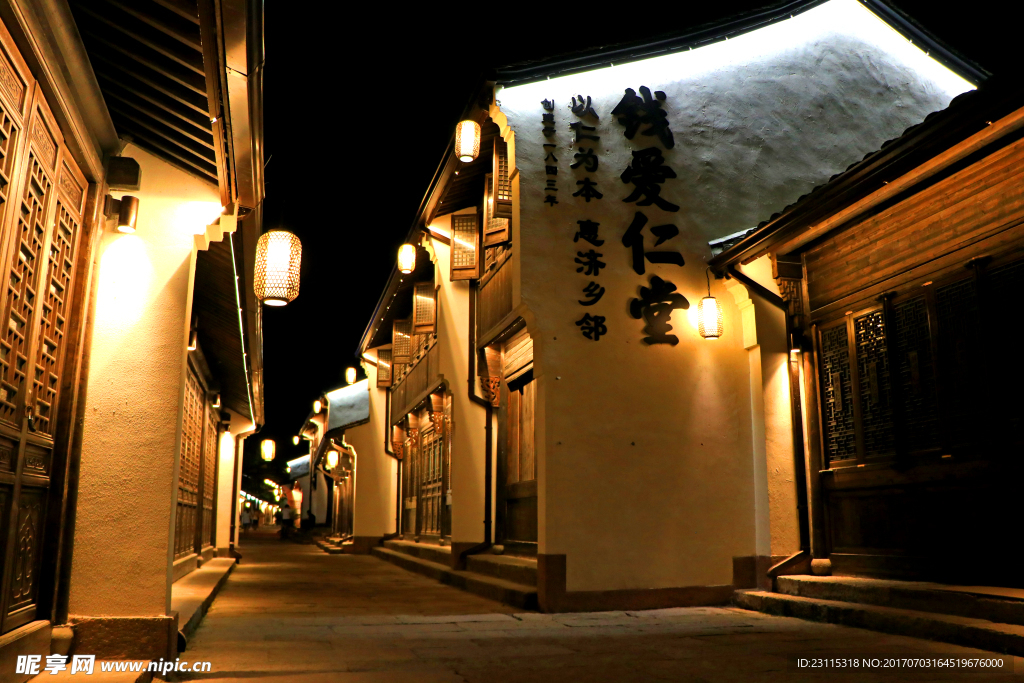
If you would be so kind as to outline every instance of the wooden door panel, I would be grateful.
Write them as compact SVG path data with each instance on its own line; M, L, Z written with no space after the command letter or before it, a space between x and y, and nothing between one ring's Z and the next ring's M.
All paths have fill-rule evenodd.
M35 619L41 553L43 525L43 513L45 509L46 488L27 487L23 485L18 499L17 516L13 537L9 539L14 551L8 554L12 562L7 569L8 581L3 631L7 632Z

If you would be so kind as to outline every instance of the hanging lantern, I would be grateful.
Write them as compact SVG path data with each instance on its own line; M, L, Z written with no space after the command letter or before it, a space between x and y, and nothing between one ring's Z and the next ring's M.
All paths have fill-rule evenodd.
M265 233L258 239L255 264L254 291L259 300L268 306L283 306L298 297L301 257L301 244L296 235L282 230L273 230Z
M721 337L723 333L723 316L721 307L716 298L711 296L709 275L706 271L706 275L708 286L708 296L702 298L698 306L698 330L700 335L706 339L717 339Z
M466 163L472 162L478 157L480 152L481 128L479 124L471 120L465 120L458 123L456 129L455 146L456 154L460 161Z
M264 439L261 443L261 453L263 461L270 461L274 460L276 448L275 442L271 439Z
M406 274L412 273L415 268L416 262L416 249L414 245L410 244L403 244L398 251L398 268L401 273Z
M332 470L338 465L339 455L338 451L332 449L327 452L326 456L327 462L327 469Z
M298 445L300 441L300 437L297 435L292 437L292 441L293 445L297 446Z
M319 414L322 409L322 402L318 399L313 402L313 410L314 414Z
M354 384L357 379L357 372L356 368L352 367L348 367L345 373L345 377L347 384Z

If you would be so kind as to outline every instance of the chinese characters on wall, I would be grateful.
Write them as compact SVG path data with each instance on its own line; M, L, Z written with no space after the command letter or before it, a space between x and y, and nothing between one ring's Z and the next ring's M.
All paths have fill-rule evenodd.
M674 148L674 139L664 107L667 97L665 93L640 86L639 93L628 87L622 99L611 111L612 117L622 126L625 139L651 145L632 151L630 162L618 177L628 189L621 201L635 204L637 208L629 224L622 226L621 245L630 251L632 268L637 275L645 276L647 263L681 267L685 265L683 255L666 243L679 235L679 229L671 220L680 207L662 196L663 184L678 176L666 161L662 149ZM598 123L600 119L590 96L575 95L567 106L576 120L569 123L572 156L570 188L575 187L571 200L580 213L573 239L576 248L575 271L582 276L578 304L586 309L575 324L585 338L598 342L607 332L607 317L592 307L600 303L607 290L601 283L601 271L608 266L602 249L606 241L599 234L602 225L593 219L601 213L594 213L610 188L599 188L598 171L600 167ZM679 338L672 333L671 311L689 309L689 303L670 280L651 274L647 283L638 286L638 295L629 302L628 311L633 318L644 321L644 343L678 345ZM558 168L554 101L543 100L543 109L546 191L544 201L550 208L559 203L556 195Z

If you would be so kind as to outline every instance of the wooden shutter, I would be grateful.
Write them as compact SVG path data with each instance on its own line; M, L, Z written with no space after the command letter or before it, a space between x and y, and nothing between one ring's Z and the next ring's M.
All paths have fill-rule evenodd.
M483 244L485 248L509 241L509 218L495 217L496 203L492 190L491 173L485 177L485 198Z
M389 349L380 349L377 353L377 387L382 388L391 387L393 374L392 369L392 351Z
M492 167L492 180L487 184L492 188L491 192L493 199L493 216L500 219L510 219L512 215L511 185L507 143L497 135L494 139L494 147Z
M411 362L412 352L412 323L411 319L405 319L403 320L394 320L393 325L392 354L392 359L394 364L406 364Z
M479 236L477 214L457 214L451 216L452 232L451 259L451 281L477 279L479 275Z
M532 339L525 327L513 335L513 337L503 344L503 372L506 382L512 382L533 368L533 346Z
M436 323L436 292L433 282L416 283L414 288L413 317L413 333L419 335L435 333Z

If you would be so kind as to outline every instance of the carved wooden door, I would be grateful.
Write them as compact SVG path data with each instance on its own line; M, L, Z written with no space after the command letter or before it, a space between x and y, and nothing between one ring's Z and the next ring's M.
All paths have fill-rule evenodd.
M197 373L190 365L188 369L184 400L175 528L174 558L180 559L196 552L197 536L201 527L201 491L203 436L205 417L205 391Z
M422 519L420 531L421 535L439 536L441 531L442 477L442 454L443 440L441 434L433 425L422 431L418 461L420 514Z
M51 478L55 462L63 462L66 455L53 453L61 401L71 400L75 387L64 379L64 351L75 331L69 329L72 316L76 258L80 238L87 183L64 146L63 138L45 101L4 27L0 24L0 266L3 283L0 298L0 544L0 633L6 633L37 618L45 588L39 584Z

